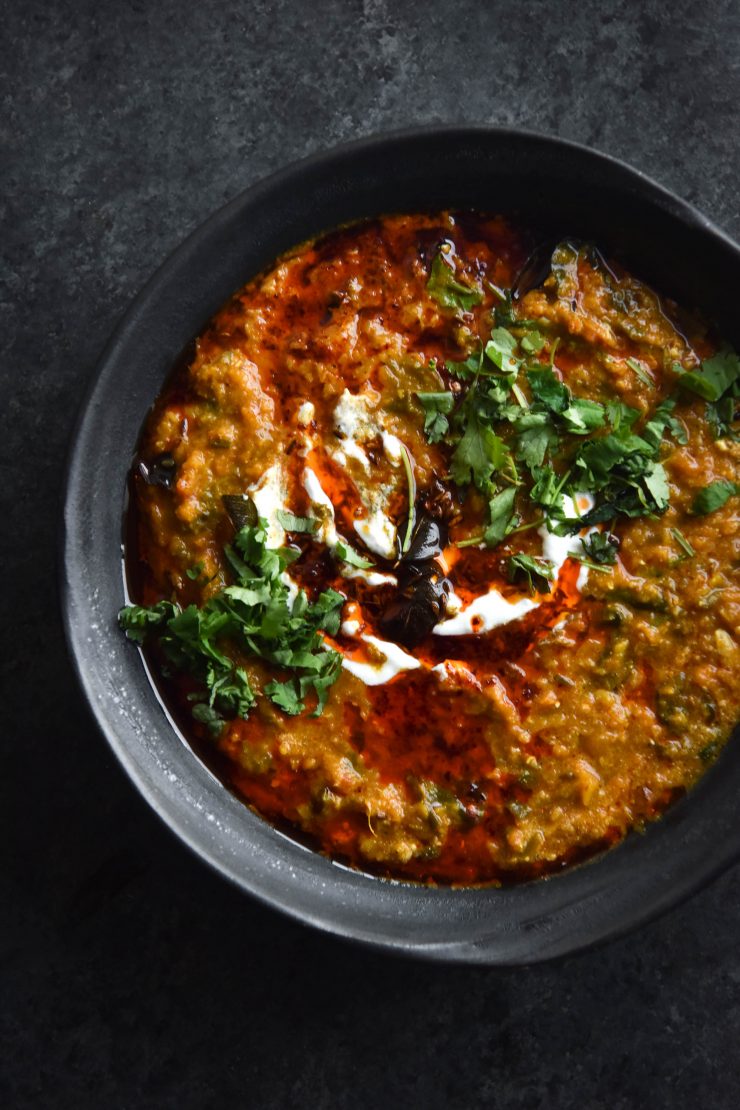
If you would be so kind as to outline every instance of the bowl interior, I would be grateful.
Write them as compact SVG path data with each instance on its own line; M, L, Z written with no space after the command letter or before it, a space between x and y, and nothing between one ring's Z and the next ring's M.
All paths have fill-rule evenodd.
M736 817L740 767L740 744L732 743L693 791L647 830L593 861L550 878L507 889L432 889L377 879L335 864L269 826L229 793L191 751L155 694L139 656L117 631L115 616L123 601L121 527L127 477L140 427L174 360L229 295L289 247L341 223L382 213L468 207L511 216L547 235L571 235L592 240L685 307L701 310L730 342L739 343L736 290L740 282L740 249L694 210L628 167L581 147L523 133L472 128L427 130L364 141L295 165L241 195L197 229L153 277L127 313L101 359L74 437L64 511L62 589L68 638L82 686L104 734L140 791L168 824L195 851L238 885L274 906L324 929L388 948L441 959L504 964L529 962L581 948L638 924L684 896L740 855L740 825Z

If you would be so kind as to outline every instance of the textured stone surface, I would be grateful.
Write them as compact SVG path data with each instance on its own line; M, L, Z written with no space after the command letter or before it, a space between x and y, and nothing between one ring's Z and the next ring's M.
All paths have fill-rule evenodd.
M88 718L67 660L57 617L54 562L62 462L77 405L100 348L130 298L169 251L213 209L251 182L296 157L355 136L423 121L486 121L530 127L589 143L630 161L700 207L734 235L740 235L738 122L740 7L732 0L557 4L371 0L215 3L5 0L2 15L0 202L3 206L1 336L4 397L1 434L3 614L2 877L3 959L0 1097L7 1107L315 1107L441 1106L605 1110L740 1106L740 890L737 870L648 928L597 951L553 965L504 972L446 968L398 961L329 940L264 910L221 882L170 837L123 777Z

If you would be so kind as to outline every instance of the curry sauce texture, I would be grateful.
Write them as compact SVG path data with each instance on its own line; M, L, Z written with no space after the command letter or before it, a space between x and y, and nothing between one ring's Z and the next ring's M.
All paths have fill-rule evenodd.
M739 361L706 327L585 243L565 242L543 245L502 218L463 213L387 217L344 228L295 249L239 291L213 319L171 377L146 422L132 479L132 538L127 555L134 603L120 613L122 628L148 651L186 732L234 791L262 816L298 831L331 857L385 876L445 884L506 883L553 872L608 847L657 816L692 785L719 753L738 719L738 440L734 429Z

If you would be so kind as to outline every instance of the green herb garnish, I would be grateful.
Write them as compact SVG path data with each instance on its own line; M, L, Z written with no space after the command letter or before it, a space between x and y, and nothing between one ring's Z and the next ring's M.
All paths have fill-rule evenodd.
M740 493L740 484L727 479L717 479L697 492L691 506L691 514L696 515L707 515L724 506L731 497Z
M633 371L641 382L650 388L655 387L655 382L646 369L637 359L631 357L626 359L626 363Z
M587 536L581 538L581 545L588 559L591 563L603 566L615 565L617 561L617 554L619 543L616 537L606 531L601 532L594 532Z
M455 397L453 393L445 391L446 392L420 392L416 395L424 411L424 431L430 443L436 443L443 439L449 428L449 423L447 418L454 408Z
M457 279L452 261L447 258L444 250L440 249L434 259L429 279L427 283L427 290L433 298L441 307L456 310L468 311L483 300L483 294L481 289L463 283Z
M296 592L291 602L291 588L284 580L283 571L300 553L290 548L270 549L266 542L267 522L261 519L257 525L243 527L224 550L236 582L218 591L201 606L191 605L184 609L165 600L150 607L126 606L119 615L119 623L129 638L140 644L155 638L171 667L194 676L203 690L194 695L193 717L217 735L226 717L246 717L257 700L244 667L226 651L235 649L241 658L258 657L289 672L286 682L268 684L263 692L287 712L302 712L309 691L316 696L315 716L321 712L330 687L339 675L342 656L327 647L321 633L335 634L338 630L344 597L333 590L324 591L312 605L303 589Z
M523 554L517 554L508 557L507 564L507 574L510 582L514 582L521 578L525 579L530 593L536 592L549 592L549 584L554 578L554 564L549 560L539 557L534 557Z
M688 558L692 558L696 556L696 551L690 543L678 528L672 527L669 531L684 553L684 556Z
M340 540L335 545L334 550L336 557L349 565L362 569L368 569L374 566L373 562L369 560L360 554L351 547Z
M306 533L310 534L315 532L318 526L317 520L306 517L298 516L289 511L278 509L276 513L276 518L282 527L287 531L298 533Z
M710 402L716 402L740 379L740 359L730 347L726 347L711 358L703 361L698 371L684 372L678 363L674 364L674 368L679 375L678 383L681 388L694 393Z
M483 535L484 542L490 547L495 546L503 540L518 518L514 510L514 505L516 494L515 488L511 487L496 494L489 502L489 518L490 522Z

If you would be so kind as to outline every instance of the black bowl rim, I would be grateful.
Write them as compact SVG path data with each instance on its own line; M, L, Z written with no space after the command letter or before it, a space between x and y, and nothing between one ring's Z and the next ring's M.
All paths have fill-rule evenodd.
M72 544L80 509L75 499L79 477L81 434L95 422L94 401L106 366L122 350L144 307L166 286L193 246L286 183L310 171L394 144L436 137L474 141L522 141L605 165L685 225L709 236L740 265L740 245L693 206L630 164L586 145L528 129L477 124L434 124L377 133L325 149L294 161L252 184L210 215L179 243L157 268L130 303L100 355L83 396L70 439L64 477L58 570L63 627L73 668L92 716L123 769L160 819L191 851L226 879L267 906L326 933L378 950L428 960L466 964L516 966L550 960L606 942L650 921L696 892L740 858L740 827L718 846L714 856L704 855L700 869L681 873L668 889L662 889L632 905L629 913L598 927L584 928L578 913L579 903L565 896L550 914L539 919L536 909L523 925L539 942L532 947L520 944L496 949L489 934L469 940L417 941L403 929L382 934L324 913L311 913L292 904L289 897L269 893L229 868L200 839L163 806L160 793L140 776L133 758L100 708L82 658L80 621L75 611L75 586L79 578ZM341 867L316 853L309 853L335 871L326 874L357 876L393 891L411 893L412 899L487 898L500 893L490 888L433 888L381 879ZM506 890L520 892L548 888L575 874L593 876L594 906L602 899L597 870L599 861L619 853L634 854L639 838L634 835L592 862L543 879ZM694 790L649 829L643 839L650 839L654 829L670 824L673 815L702 790L715 768L709 770ZM563 920L569 919L576 935L569 940ZM172 720L159 726L182 734ZM561 921L554 940L550 935L555 918ZM132 653L132 666L141 666Z

